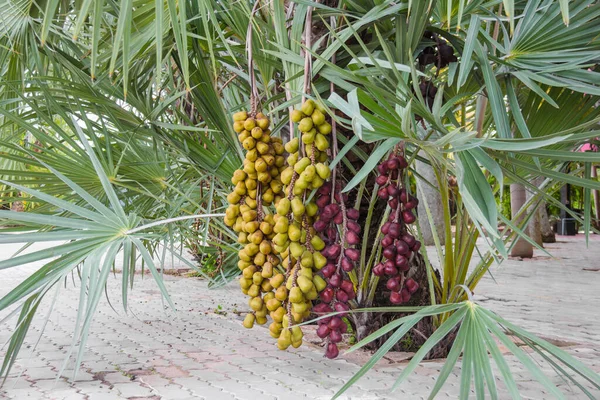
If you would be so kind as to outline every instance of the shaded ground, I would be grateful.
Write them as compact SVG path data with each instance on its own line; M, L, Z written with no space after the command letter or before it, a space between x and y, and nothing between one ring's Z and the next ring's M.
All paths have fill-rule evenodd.
M177 313L164 310L157 287L149 275L139 276L130 297L130 312L126 317L120 303L120 275L109 282L108 292L115 312L104 298L94 323L82 369L73 384L64 377L55 379L71 343L71 332L74 326L79 288L70 279L61 290L54 310L36 349L24 348L11 376L0 391L0 398L23 399L228 399L329 399L360 367L366 356L334 360L323 359L321 348L310 344L287 352L278 351L265 328L243 329L236 311L247 309L246 302L235 283L219 290L208 290L204 281L176 276L165 276L166 285L178 309ZM559 238L559 242L548 246L548 250L559 258L553 259L539 253L533 261L510 260L493 271L495 281L489 276L484 278L476 294L476 300L511 321L539 335L569 346L565 348L595 370L600 372L600 270L600 238L594 237L586 251L583 238ZM426 362L394 393L388 392L402 368L402 354L397 354L382 362L350 390L345 398L359 399L426 398L435 381L441 362ZM523 398L538 399L550 398L510 356L509 363L522 392ZM33 265L25 268L0 271L0 295L4 295L40 266ZM438 398L457 399L460 369L456 368ZM546 371L571 399L584 398L575 388L570 388L548 367ZM39 318L26 342L29 346L37 340L44 319ZM0 257L9 258L15 247L1 246ZM0 331L0 341L5 342L11 333L5 324ZM71 363L65 375L72 376ZM600 393L592 392L599 399Z

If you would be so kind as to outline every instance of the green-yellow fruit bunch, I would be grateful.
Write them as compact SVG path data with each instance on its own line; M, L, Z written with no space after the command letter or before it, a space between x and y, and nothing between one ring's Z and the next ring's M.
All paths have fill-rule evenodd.
M325 136L331 132L331 125L325 121L324 111L311 100L307 100L300 109L292 112L291 119L298 124L301 137L293 139L284 146L289 155L287 161L288 167L281 173L281 180L284 185L284 196L276 202L276 212L273 229L276 234L273 238L274 250L280 254L282 267L286 270L285 274L279 274L276 282L271 282L276 290L275 295L285 312L281 322L276 321L271 327L271 334L279 332L277 344L282 351L290 346L297 347L302 344L302 332L296 324L300 323L310 316L313 300L317 299L320 292L326 287L326 282L316 273L327 264L327 260L320 252L326 245L312 227L318 212L318 207L314 202L305 200L313 189L319 189L330 175L330 168L323 163L328 160L327 150L330 144Z
M271 137L269 128L270 122L261 112L252 117L244 111L233 114L234 123L233 127L246 152L243 169L236 170L231 181L235 189L226 197L230 204L225 213L225 223L238 233L238 242L244 246L238 253L238 266L242 272L240 284L243 293L250 297L248 304L252 312L246 315L243 325L249 329L256 323L265 324L270 310L268 304L272 307L275 294L271 280L278 270L280 259L274 247L274 215L268 213L268 206L281 199L283 195L283 185L280 180L280 172L285 168L284 149L280 138Z

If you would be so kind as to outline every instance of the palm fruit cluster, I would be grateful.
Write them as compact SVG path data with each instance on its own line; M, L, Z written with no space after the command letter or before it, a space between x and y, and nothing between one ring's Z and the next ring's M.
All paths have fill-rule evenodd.
M420 67L423 68L433 63L439 69L446 67L452 62L456 62L457 58L454 54L454 50L452 46L449 45L447 41L435 33L430 31L425 31L424 38L433 42L434 46L426 46L417 57L418 62Z
M239 252L238 266L242 272L240 284L243 293L250 297L248 304L252 312L246 315L243 325L250 329L255 322L261 325L267 323L267 317L276 295L271 280L275 274L280 263L280 259L273 243L275 222L274 215L267 212L269 206L279 200L283 194L283 185L280 179L281 171L285 168L284 147L280 139L270 136L269 119L263 114L250 115L244 111L233 114L233 128L238 134L239 140L246 151L243 168L235 171L231 180L235 188L227 197L229 204L225 214L224 222L238 234L238 242L244 246Z
M287 167L281 174L281 180L284 185L285 196L277 201L273 240L275 250L280 253L285 273L277 275L277 281L271 284L276 290L276 299L282 304L275 311L284 314L281 321L275 320L270 329L273 336L279 335L277 344L280 349L285 349L291 345L296 348L302 344L302 333L299 327L294 326L309 317L312 309L312 302L318 298L320 292L326 287L326 282L316 273L326 265L327 259L320 253L325 247L325 243L316 233L312 226L318 212L318 206L312 201L305 201L312 189L319 189L330 176L330 168L324 164L328 160L327 150L330 144L326 137L331 131L331 126L326 120L324 110L316 105L311 99L302 104L301 110L294 110L290 116L292 120L297 123L300 136L293 139L284 146L289 155L287 159Z
M339 351L337 344L342 340L342 334L346 333L347 325L342 319L350 308L348 302L356 297L355 288L347 274L353 270L360 257L360 251L354 247L360 243L361 226L356 222L359 217L359 211L353 208L347 208L346 204L348 200L347 195L341 193L341 183L337 181L334 189L329 181L318 190L316 203L320 209L319 218L314 224L314 228L322 237L327 246L321 253L327 258L328 262L320 272L328 284L320 294L321 303L315 306L314 312L326 314L336 311L342 313L335 316L325 318L318 321L317 335L326 341L326 349L325 356L329 358L338 357Z
M391 209L389 220L382 225L381 232L383 236L381 244L385 261L377 264L373 269L374 275L387 277L386 287L390 290L390 303L399 304L408 302L413 294L419 289L419 284L407 276L411 266L411 259L414 253L420 249L421 245L407 230L407 226L415 222L416 218L412 210L418 205L418 200L407 192L406 188L402 187L403 170L409 165L402 155L391 154L389 158L378 165L378 176L375 181L380 187L378 194L379 198L387 201Z

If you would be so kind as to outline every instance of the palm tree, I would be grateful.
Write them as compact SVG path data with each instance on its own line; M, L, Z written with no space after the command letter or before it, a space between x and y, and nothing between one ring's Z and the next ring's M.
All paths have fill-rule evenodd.
M471 302L470 293L494 262L506 258L520 243L540 247L522 231L532 216L526 211L544 201L560 206L551 194L558 182L582 187L588 193L599 188L597 180L564 168L569 161L600 162L598 153L573 153L572 149L598 136L598 76L600 5L591 0L469 0L313 2L207 2L126 0L122 1L42 2L8 0L0 25L0 117L5 203L10 203L18 190L31 205L25 214L0 210L6 226L0 242L23 243L61 239L67 242L51 251L42 250L0 262L0 269L18 267L34 260L47 260L45 266L0 300L0 310L12 310L18 321L1 372L6 375L15 360L37 308L48 292L75 269L82 278L82 307L73 339L80 361L89 325L116 255L122 252L126 260L122 275L124 307L138 257L148 268L168 301L155 261L171 254L186 263L177 246L200 233L204 243L224 249L223 276L230 279L237 274L235 234L218 217L224 210L231 177L244 156L228 115L250 106L250 92L255 88L264 111L274 122L274 135L291 135L288 111L308 95L324 103L327 114L336 122L340 156L335 161L340 179L372 223L362 239L360 306L381 306L373 299L379 282L369 272L377 255L379 235L373 177L378 162L401 143L407 157L432 166L443 209L444 231L432 233L442 264L439 272L424 257L420 285L428 289L427 304L395 308L390 324L381 327L367 326L357 348L381 337L379 358L423 319L431 320L432 332L400 380L450 332L456 345L447 348L450 369L464 349L463 363L484 370L474 378L479 395L486 380L490 393L488 350L514 395L516 386L490 339L494 334L530 369L537 371L507 337L507 332L524 340L548 359L567 365L570 380L576 375L599 388L600 379L573 358ZM511 219L498 214L494 198L508 184L533 192ZM468 268L479 236L493 248L473 271ZM567 210L591 232L591 201L589 196L582 216ZM418 212L432 223L431 209L424 200ZM418 170L410 169L410 179L416 185ZM374 358L349 384L370 369ZM468 343L480 343L478 350L469 349ZM499 222L508 226L503 233L498 230ZM539 378L554 392L553 383Z

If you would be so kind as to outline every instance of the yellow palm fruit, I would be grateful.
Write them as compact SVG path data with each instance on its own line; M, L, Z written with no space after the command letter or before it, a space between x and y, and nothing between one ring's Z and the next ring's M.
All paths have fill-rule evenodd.
M258 245L257 245L253 243L248 243L243 249L248 256L252 257L256 255L259 251ZM240 258L242 258L241 255Z
M288 230L288 234L289 240L294 241L292 242L297 242L300 240L302 231L301 230L300 226L294 223L289 225Z
M257 271L252 275L253 284L260 285L263 281L264 277L263 279L261 272Z
M257 117L256 122L258 126L259 127L264 130L268 128L270 124L270 123L269 119L265 117L261 118L258 118L258 114Z
M261 274L263 278L268 279L272 277L273 275L273 267L272 263L268 262L266 262L262 267Z
M268 153L270 148L268 144L263 142L259 142L256 144L256 148L257 150L261 155L266 154Z
M241 111L233 114L233 120L236 121L245 121L248 117L247 112L245 111Z
M257 182L255 179L247 178L244 182L245 186L247 189L248 190L255 190L257 187Z
M273 201L275 196L273 192L270 188L263 192L262 197L263 203L265 203L265 205L270 205Z
M235 204L239 203L240 199L241 199L240 195L234 192L231 192L227 197L228 202L231 204Z
M301 267L300 269L299 276L304 276L311 279L313 278L313 272L311 268L309 268Z
M270 182L270 187L274 194L282 193L280 192L283 190L283 186L281 182L276 180L274 180Z
M302 175L304 179L309 182L312 181L316 174L316 171L315 166L311 165L308 165L302 172L301 177Z
M294 173L294 169L292 167L288 167L281 172L281 182L286 185L288 185L290 184Z
M291 344L291 332L287 329L283 329L278 339L277 344L278 348L281 350L286 350Z
M270 131L268 130L266 131L264 131L263 134L259 140L263 143L268 144L271 142ZM269 152L274 152L273 150L269 150Z
M252 190L248 190L247 192L247 195L252 199L256 199L257 191L256 189Z
M313 100L312 99L308 99L302 104L301 109L304 114L308 116L310 116L313 112L315 108L315 104Z
M254 273L257 271L255 266L254 265L250 265L243 270L242 275L245 279L251 279Z
M318 236L316 235L311 238L310 242L312 246L315 250L320 251L324 249L325 248L325 244L324 241Z
M255 147L256 143L255 139L251 137L249 137L244 140L243 140L242 144L245 150L251 150Z
M318 207L315 203L311 201L305 206L306 212L309 217L314 217L318 212Z
M284 234L284 232L287 236L288 226L289 224L287 218L280 218L276 223L274 227L274 231L278 233ZM286 236L286 238L287 241L287 237Z
M279 286L276 291L275 294L275 299L279 300L280 301L284 301L286 300L288 295L288 291L286 287L284 286Z
M244 128L249 131L251 131L256 125L256 121L252 118L247 118L244 122Z
M264 238L262 231L258 230L256 230L256 231L248 235L248 237L249 241L257 245L260 245Z
M301 265L306 268L312 268L313 264L313 258L312 253L311 253L308 251L304 251L302 255L301 256Z
M233 128L236 133L239 133L243 131L244 129L244 123L241 121L235 121L233 124Z
M318 293L315 287L313 286L311 290L307 293L305 295L306 299L309 300L314 300L318 298Z
M258 297L254 297L249 300L249 305L254 311L258 311L262 309L263 303L263 302L262 298Z
M317 275L316 274L313 278L313 283L317 291L320 292L326 288L327 284L327 283L321 276Z
M263 153L262 158L266 163L269 166L273 166L275 163L275 158L273 155L269 154L264 154Z
M329 143L327 139L323 134L317 133L315 139L314 143L318 150L323 151L327 150L329 147Z
M275 288L279 288L285 279L284 275L280 273L279 273L270 278L270 284Z
M239 205L235 204L230 204L226 210L225 214L227 218L234 219L239 215L240 211Z
M298 123L304 116L301 110L293 110L290 115L291 120L295 123Z
M274 289L273 288L268 279L264 279L261 284L261 290L264 292L270 292Z
M288 237L287 233L277 233L272 239L274 244L278 246L283 246L287 243L288 239Z
M302 134L302 142L307 145L314 143L316 135L316 130L315 132L314 129L310 131Z
M259 229L264 235L268 235L273 232L273 227L268 221L264 220L260 223Z
M330 177L331 173L331 172L330 168L322 163L317 163L315 166L317 174L324 180L326 180Z
M271 175L267 172L259 172L258 175L258 181L265 183L269 182L271 179Z
M243 182L238 182L234 189L234 193L235 192L241 196L245 195L247 192L246 188Z
M281 323L276 322L272 322L269 326L269 330L272 337L275 338L279 338L282 328L282 327Z
M298 152L294 152L296 153L291 153L287 158L286 160L288 164L290 167L294 167L298 160L299 154Z
M298 151L299 147L299 142L298 138L294 138L285 144L285 150L289 153L295 153Z
M246 162L245 161L243 170L250 176L256 173L255 165L254 162Z
M270 242L268 241L264 241L260 244L259 248L260 252L265 255L269 254L272 252L272 248Z
M245 180L247 175L246 174L243 170L239 169L235 171L232 177L231 181L234 185L241 181L243 181Z
M244 232L240 232L238 235L238 239L237 242L241 244L247 244L248 242L248 234Z
M332 130L332 125L326 122L322 124L316 127L320 134L326 135L330 134Z
M238 251L238 256L241 260L249 262L253 259L251 257L247 252L245 248Z
M311 160L307 157L304 157L298 161L294 166L294 171L298 173L299 174L303 172L305 168L311 164Z
M311 183L311 188L313 189L317 189L319 188L324 184L324 180L319 177L320 176L315 176Z
M269 181L273 179L275 179L279 178L279 173L277 169L276 168L272 168L270 171L270 173L271 179Z
M255 162L258 157L258 152L256 149L252 149L246 153L246 155L245 159L249 161L250 162Z
M256 316L256 323L259 325L263 325L267 323L268 321L265 313L265 316Z
M250 288L248 290L248 295L251 297L255 297L259 296L260 292L260 289L258 285L252 284Z
M275 152L275 154L279 155L283 154L285 150L283 144L275 142L275 143L272 144L273 148Z
M302 216L305 212L305 207L299 197L294 197L291 202L291 209L294 215L297 216Z
M255 315L250 313L246 315L243 322L243 326L246 328L250 329L253 327L255 320Z
M299 303L304 301L304 297L301 288L297 287L292 287L292 288L289 293L289 298L290 302L295 303Z
M299 276L297 280L298 288L299 286L303 293L307 293L313 288L313 284L311 280L308 278L304 276Z
M279 323L283 322L283 318L284 318L286 312L284 308L283 307L279 307L278 309L271 313L271 316L275 322L279 322Z
M308 307L307 303L305 301L301 301L303 302L292 303L292 308L293 314L303 314L306 310L307 312ZM300 319L301 321L301 318L297 319L298 318L294 318L298 323Z
M279 300L275 299L270 299L266 304L267 309L270 311L274 311L280 307L281 306L281 302Z
M301 120L298 125L298 129L302 132L306 132L310 131L313 127L313 122L311 118L310 117L306 117Z
M224 219L225 224L228 226L233 227L233 226L235 223L235 219L231 218L230 218L226 216Z
M253 261L254 264L258 266L262 266L266 261L266 259L265 254L261 253L257 253L254 258Z
M242 217L245 222L248 222L256 220L257 216L257 212L253 210L249 210L242 213Z
M315 109L311 115L311 118L315 126L316 124L317 126L323 124L325 121L325 116L322 112L317 109L316 110Z
M250 133L248 131L244 130L238 134L238 138L239 142L243 143L247 138L251 137Z
M243 278L245 277L240 277L239 284L240 282L240 287L243 289L248 289L253 283L251 279Z
M263 134L263 130L260 127L256 126L250 132L251 136L255 139L257 140L261 138Z
M313 266L318 270L322 269L327 263L327 258L323 256L320 252L316 252L314 253L313 254Z

